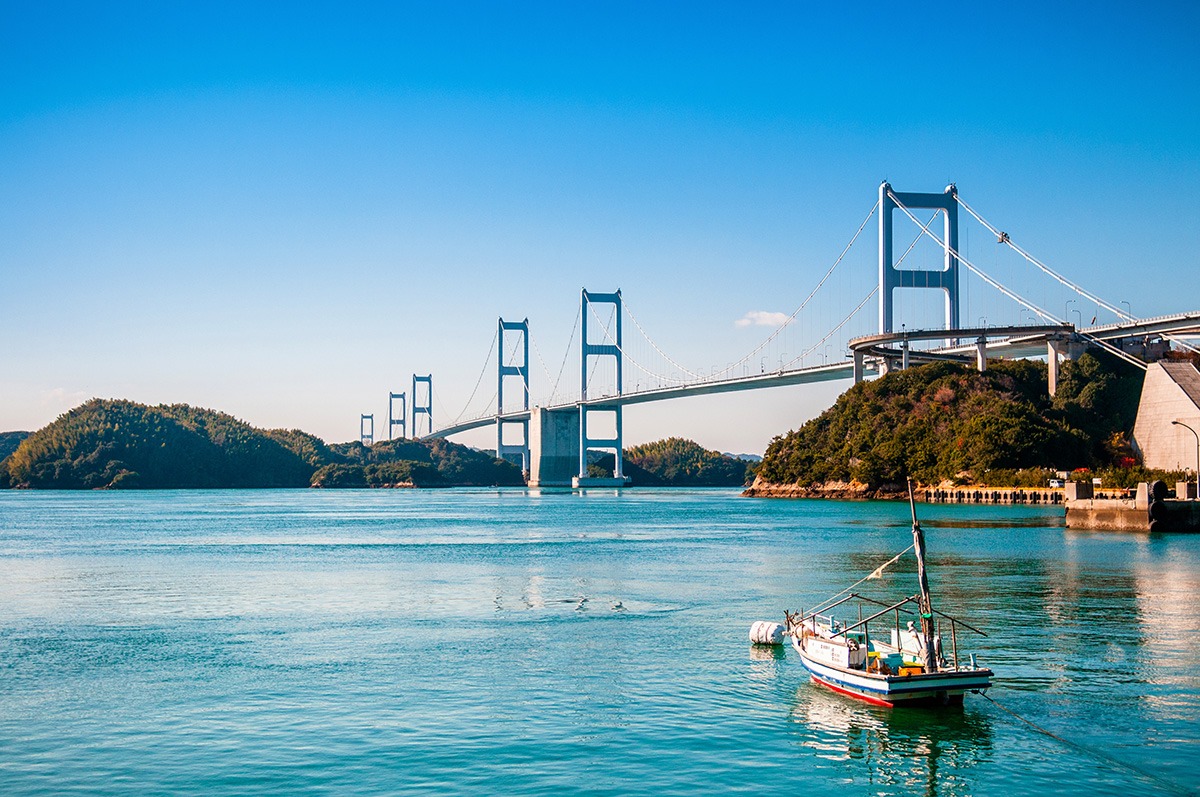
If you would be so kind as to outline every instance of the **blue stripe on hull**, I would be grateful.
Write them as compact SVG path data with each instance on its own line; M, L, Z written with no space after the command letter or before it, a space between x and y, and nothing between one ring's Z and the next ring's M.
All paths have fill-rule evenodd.
M931 677L909 676L900 684L880 678L880 686L862 684L839 677L836 669L826 666L812 666L802 653L801 662L814 678L838 689L889 702L910 702L937 698L940 693L953 697L960 696L967 691L975 689L987 689L990 685L990 672L986 675L944 673ZM870 677L863 674L860 678Z

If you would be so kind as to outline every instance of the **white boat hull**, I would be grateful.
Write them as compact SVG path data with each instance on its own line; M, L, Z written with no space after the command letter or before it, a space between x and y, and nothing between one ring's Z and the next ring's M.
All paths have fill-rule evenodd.
M814 680L836 691L878 705L888 706L905 705L945 705L961 703L966 692L987 689L991 684L992 671L984 668L968 670L949 670L904 676L869 673L824 664L807 655L801 642L793 639L793 645L800 655L802 663Z

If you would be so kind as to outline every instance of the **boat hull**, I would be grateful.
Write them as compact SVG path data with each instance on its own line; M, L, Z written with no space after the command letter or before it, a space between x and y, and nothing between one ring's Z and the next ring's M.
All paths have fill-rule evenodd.
M849 670L824 664L813 659L800 648L799 653L803 665L815 681L837 692L880 706L916 706L927 705L940 706L961 704L966 691L986 690L991 684L992 670L982 669L938 672L907 676L888 676Z

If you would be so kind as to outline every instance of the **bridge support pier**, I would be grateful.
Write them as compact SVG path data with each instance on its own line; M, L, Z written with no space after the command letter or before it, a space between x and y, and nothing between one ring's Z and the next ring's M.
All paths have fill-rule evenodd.
M985 336L980 336L976 342L976 361L977 369L980 373L987 371L987 363L986 346L987 340Z
M1048 385L1048 393L1050 397L1055 397L1057 390L1057 385L1059 378L1059 358L1061 355L1061 342L1055 339L1051 339L1047 343Z
M530 454L528 486L533 487L572 487L578 463L579 425L580 412L574 407L555 410L534 407L531 411L529 426L529 444Z
M864 380L864 354L860 351L853 351L853 381L855 385Z

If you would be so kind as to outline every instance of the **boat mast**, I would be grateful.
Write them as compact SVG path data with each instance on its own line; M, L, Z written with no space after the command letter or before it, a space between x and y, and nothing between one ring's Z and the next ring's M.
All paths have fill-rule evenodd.
M934 629L933 612L926 568L924 535L916 516L914 495L911 477L907 480L912 518L912 530L914 541L914 547L917 560L920 595L920 614L922 635L924 642L926 671L935 673L938 669L937 658L934 649Z

